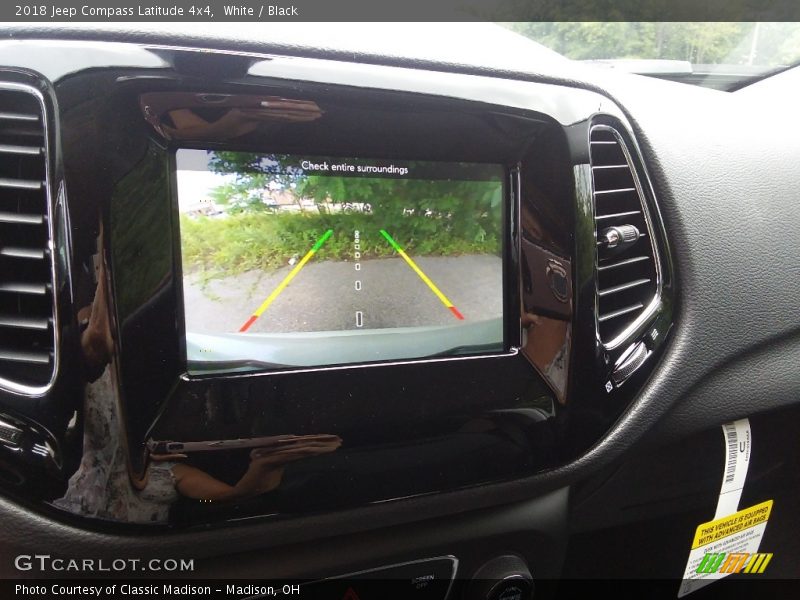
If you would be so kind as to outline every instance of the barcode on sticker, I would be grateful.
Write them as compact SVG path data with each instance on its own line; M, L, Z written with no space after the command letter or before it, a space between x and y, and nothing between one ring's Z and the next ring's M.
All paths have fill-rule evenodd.
M738 437L735 425L731 423L723 425L727 439L727 449L729 461L726 466L725 483L733 483L735 476L738 454L737 450L738 442Z

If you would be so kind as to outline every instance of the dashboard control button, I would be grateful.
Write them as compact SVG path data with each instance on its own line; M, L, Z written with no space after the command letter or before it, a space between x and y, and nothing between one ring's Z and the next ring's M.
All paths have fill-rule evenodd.
M637 370L643 365L649 355L649 351L643 342L638 342L631 347L622 357L612 372L612 379L615 385L619 386L627 380Z
M505 555L494 558L479 568L473 576L465 597L469 600L530 600L533 596L534 586L532 576L528 567L523 559L515 555Z
M637 241L641 235L638 228L633 225L621 225L608 228L602 231L598 239L599 243L608 248L614 248L620 245L628 245Z
M560 263L554 260L549 260L546 269L546 275L550 289L556 299L561 302L567 302L569 298L569 282L566 270Z

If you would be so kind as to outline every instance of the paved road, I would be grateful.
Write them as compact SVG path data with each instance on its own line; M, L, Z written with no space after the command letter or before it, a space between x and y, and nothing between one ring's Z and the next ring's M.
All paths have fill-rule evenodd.
M364 329L432 325L454 325L502 316L502 262L499 257L487 255L467 255L455 257L412 257L423 271L453 303L464 316L464 321L457 320L413 270L400 257L361 261L361 271L356 271L353 262L327 261L310 261L250 328L248 332L279 332L326 331L356 329L356 311L362 311ZM184 278L187 330L200 333L236 332L292 269L288 266L272 272L254 271L211 281L204 291L195 275ZM356 290L356 280L361 281L361 290Z

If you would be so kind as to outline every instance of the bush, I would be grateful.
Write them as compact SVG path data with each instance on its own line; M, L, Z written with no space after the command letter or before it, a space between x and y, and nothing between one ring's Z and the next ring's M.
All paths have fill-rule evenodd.
M318 260L353 260L353 231L360 230L362 259L393 256L395 251L380 234L380 229L386 226L372 215L359 213L321 214L314 213L290 214L256 213L240 213L221 218L189 218L181 215L181 237L184 268L190 272L202 272L207 279L252 270L271 270L287 265L292 258L299 259L331 228L334 232L317 253ZM496 254L500 252L500 239L493 233L494 223L474 224L472 239L454 235L449 218L443 217L409 215L388 231L403 249L411 255L427 255Z

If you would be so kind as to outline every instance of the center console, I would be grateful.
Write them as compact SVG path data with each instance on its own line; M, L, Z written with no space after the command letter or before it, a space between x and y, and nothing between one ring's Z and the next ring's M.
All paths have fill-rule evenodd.
M668 248L647 174L626 118L610 100L593 92L554 85L312 59L127 44L93 46L90 61L79 42L13 42L0 93L3 143L21 147L36 134L41 153L20 155L3 176L0 226L17 236L11 251L3 247L0 291L8 298L0 328L12 328L16 345L0 349L0 413L2 444L0 479L5 493L55 517L89 527L185 530L244 519L285 519L529 478L572 462L602 438L644 382L670 332L672 275ZM26 55L63 52L64 60L28 65ZM34 242L46 248L32 271Z

